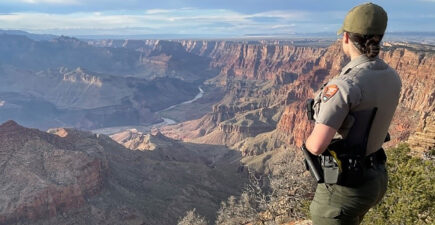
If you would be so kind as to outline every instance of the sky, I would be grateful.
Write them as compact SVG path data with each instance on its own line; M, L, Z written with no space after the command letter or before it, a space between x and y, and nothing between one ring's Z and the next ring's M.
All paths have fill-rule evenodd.
M191 36L224 38L229 37L264 36L284 36L299 33L327 33L333 34L339 29L348 10L357 5L368 1L348 0L204 0L0 0L0 29L9 30L21 30L33 33L65 35L73 36L82 35L166 35L170 34ZM435 0L383 0L373 2L380 5L387 11L389 18L387 32L435 32Z

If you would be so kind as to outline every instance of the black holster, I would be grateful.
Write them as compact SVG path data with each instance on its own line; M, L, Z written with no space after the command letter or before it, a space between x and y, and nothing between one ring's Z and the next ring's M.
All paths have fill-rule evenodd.
M312 176L318 183L322 183L324 182L324 178L323 171L321 164L321 158L318 156L311 154L306 147L304 143L301 148L302 151L304 155L304 163L307 170L310 171L310 172Z

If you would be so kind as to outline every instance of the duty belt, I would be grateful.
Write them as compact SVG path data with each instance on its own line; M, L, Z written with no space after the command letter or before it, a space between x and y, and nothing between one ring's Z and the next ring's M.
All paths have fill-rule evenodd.
M385 152L383 148L382 148L362 159L356 159L352 158L340 159L334 154L330 155L321 155L321 166L324 167L330 167L337 166L341 169L342 163L345 163L349 165L353 164L357 161L361 162L364 167L367 168L373 167L377 165L384 164L386 161L386 156ZM340 160L347 160L347 162L343 162Z
M376 165L385 164L387 158L385 152L383 148L382 148L367 156L366 157L364 162L364 166L368 168L375 167Z

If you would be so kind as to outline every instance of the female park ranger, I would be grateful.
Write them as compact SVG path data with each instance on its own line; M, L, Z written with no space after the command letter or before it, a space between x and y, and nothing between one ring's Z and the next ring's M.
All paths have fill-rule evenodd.
M350 225L359 224L368 210L379 202L385 193L387 186L387 173L385 169L385 154L382 148L391 121L399 100L401 84L398 74L382 60L378 58L380 43L387 25L387 14L382 7L372 3L366 3L352 8L347 14L338 34L343 34L342 43L342 50L351 60L342 70L340 74L325 84L315 97L313 107L315 123L314 129L305 144L308 151L315 155L321 155L323 168L326 174L330 175L330 171L335 171L338 175L336 180L325 177L326 181L318 184L313 201L310 206L311 217L314 225L330 225L334 224Z

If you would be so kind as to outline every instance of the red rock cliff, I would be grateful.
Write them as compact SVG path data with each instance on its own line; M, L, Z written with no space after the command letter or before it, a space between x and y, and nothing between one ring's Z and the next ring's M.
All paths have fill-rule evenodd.
M325 51L323 48L303 47L299 47L288 45L276 45L256 43L245 43L226 41L217 42L195 41L183 41L183 46L189 51L196 54L211 57L211 66L221 67L221 75L235 76L253 79L272 79L278 74L285 72L291 72L299 74L304 73L310 70L312 66Z

